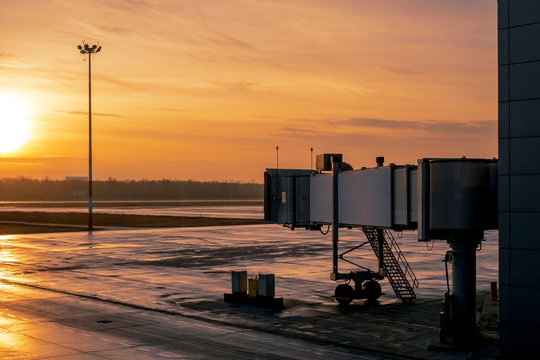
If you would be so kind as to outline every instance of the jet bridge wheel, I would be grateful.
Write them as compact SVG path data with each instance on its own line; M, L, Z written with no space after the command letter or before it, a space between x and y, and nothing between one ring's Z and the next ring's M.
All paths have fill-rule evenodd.
M380 284L376 281L374 280L370 280L363 283L363 289L365 296L368 300L369 301L373 301L379 298L382 292Z
M342 305L347 305L353 300L354 296L354 291L352 287L348 284L341 284L336 287L335 292L335 297L339 304Z

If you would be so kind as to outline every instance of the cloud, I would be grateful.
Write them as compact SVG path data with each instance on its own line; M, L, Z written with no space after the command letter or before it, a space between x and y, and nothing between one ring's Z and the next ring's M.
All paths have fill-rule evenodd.
M407 121L391 120L376 118L350 118L352 119L338 120L330 120L329 123L333 125L342 126L364 127L368 127L388 129L396 128L409 129L413 129L421 127L422 123L414 121Z
M302 119L292 120L293 124L280 128L277 136L312 138L317 138L319 139L331 137L335 139L340 138L344 139L350 136L356 137L360 136L368 138L388 139L395 138L397 133L404 138L410 139L414 137L420 138L428 133L430 137L463 137L468 135L472 135L480 137L486 137L495 136L497 129L497 121L470 121L466 122L438 121L408 121L373 118L352 118L343 120L329 119ZM373 132L374 129L379 131Z
M6 166L8 167L21 165L24 166L42 166L49 165L52 163L71 163L75 162L82 161L87 158L83 157L71 156L67 156L49 155L45 154L40 156L26 156L6 157L2 158L2 163L0 166Z
M115 26L111 26L103 24L102 24L95 26L104 33L119 34L123 35L127 34L131 34L135 33L134 31L130 29L125 27Z
M406 68L402 67L398 67L382 66L382 68L391 72L396 73L402 75L417 75L420 73L419 72Z
M141 88L135 85L131 82L123 81L110 77L101 75L95 75L94 74L95 78L102 80L111 84L118 85L122 87L123 87L136 90L142 90Z
M259 83L257 82L241 81L237 81L235 82L213 82L213 84L223 87L229 90L242 91L246 91L250 90L255 86L259 85Z
M394 120L375 118L352 118L344 120L330 120L329 123L334 125L364 128L367 127L371 128L386 129L419 130L423 130L432 133L479 133L495 131L497 127L497 121L469 121L465 122L449 121L410 121Z
M291 136L296 136L300 135L305 136L318 136L328 134L328 131L310 129L299 127L282 127L284 128L280 128L280 132L283 133L287 134Z
M239 48L248 49L253 49L252 45L248 43L220 32L210 29L206 29L212 34L216 37L206 37L206 40L216 45L222 45Z
M60 110L55 110L55 112L63 113L71 115L88 115L88 112L84 111L78 111ZM118 117L116 118L124 117L124 116L116 114L94 112L92 112L93 117L94 116L109 117Z
M181 108L160 108L159 110L170 112L183 112L190 111L189 109Z

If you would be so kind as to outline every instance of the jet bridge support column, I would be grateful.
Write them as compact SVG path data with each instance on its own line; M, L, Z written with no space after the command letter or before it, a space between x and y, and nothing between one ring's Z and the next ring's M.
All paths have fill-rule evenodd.
M440 341L467 346L475 342L476 325L476 249L484 237L484 230L497 228L496 210L497 206L497 159L468 159L464 157L460 159L419 159L419 189L418 215L419 241L446 240L451 248L452 276L452 294L445 293L444 306L441 312L441 330L439 334ZM445 263L450 259L445 258Z
M338 188L338 175L340 171L342 160L342 156L332 156L332 163L333 185L333 206L332 229L333 257L333 267L332 271L337 277L338 271L338 247L339 225L339 204L338 199L339 195Z
M452 250L452 306L453 337L456 343L465 343L470 342L474 339L476 331L476 248L482 239L472 238L467 239L453 240L448 242Z

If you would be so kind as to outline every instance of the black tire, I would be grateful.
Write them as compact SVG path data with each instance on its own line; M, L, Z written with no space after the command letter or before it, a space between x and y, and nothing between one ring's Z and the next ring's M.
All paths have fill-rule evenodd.
M363 285L365 297L369 300L367 301L373 301L377 300L380 296L382 292L380 284L376 281L374 280L365 281Z
M348 284L341 284L336 287L335 292L335 297L339 304L345 306L347 305L353 300L354 296L354 291L352 287Z

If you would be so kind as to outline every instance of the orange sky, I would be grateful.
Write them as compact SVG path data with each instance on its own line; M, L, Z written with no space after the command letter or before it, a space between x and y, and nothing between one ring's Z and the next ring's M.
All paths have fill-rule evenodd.
M340 152L353 167L373 166L375 156L382 155L394 163L415 163L419 157L493 157L497 155L497 115L496 0L431 0L389 1L357 0L207 0L203 1L125 0L0 0L0 93L15 93L24 96L31 105L31 138L16 152L0 154L0 177L22 176L59 178L88 175L87 64L75 48L82 40L99 41L104 48L93 61L94 178L236 180L261 182L265 167L275 167L275 145L280 145L280 167L310 168L310 146L315 153Z

